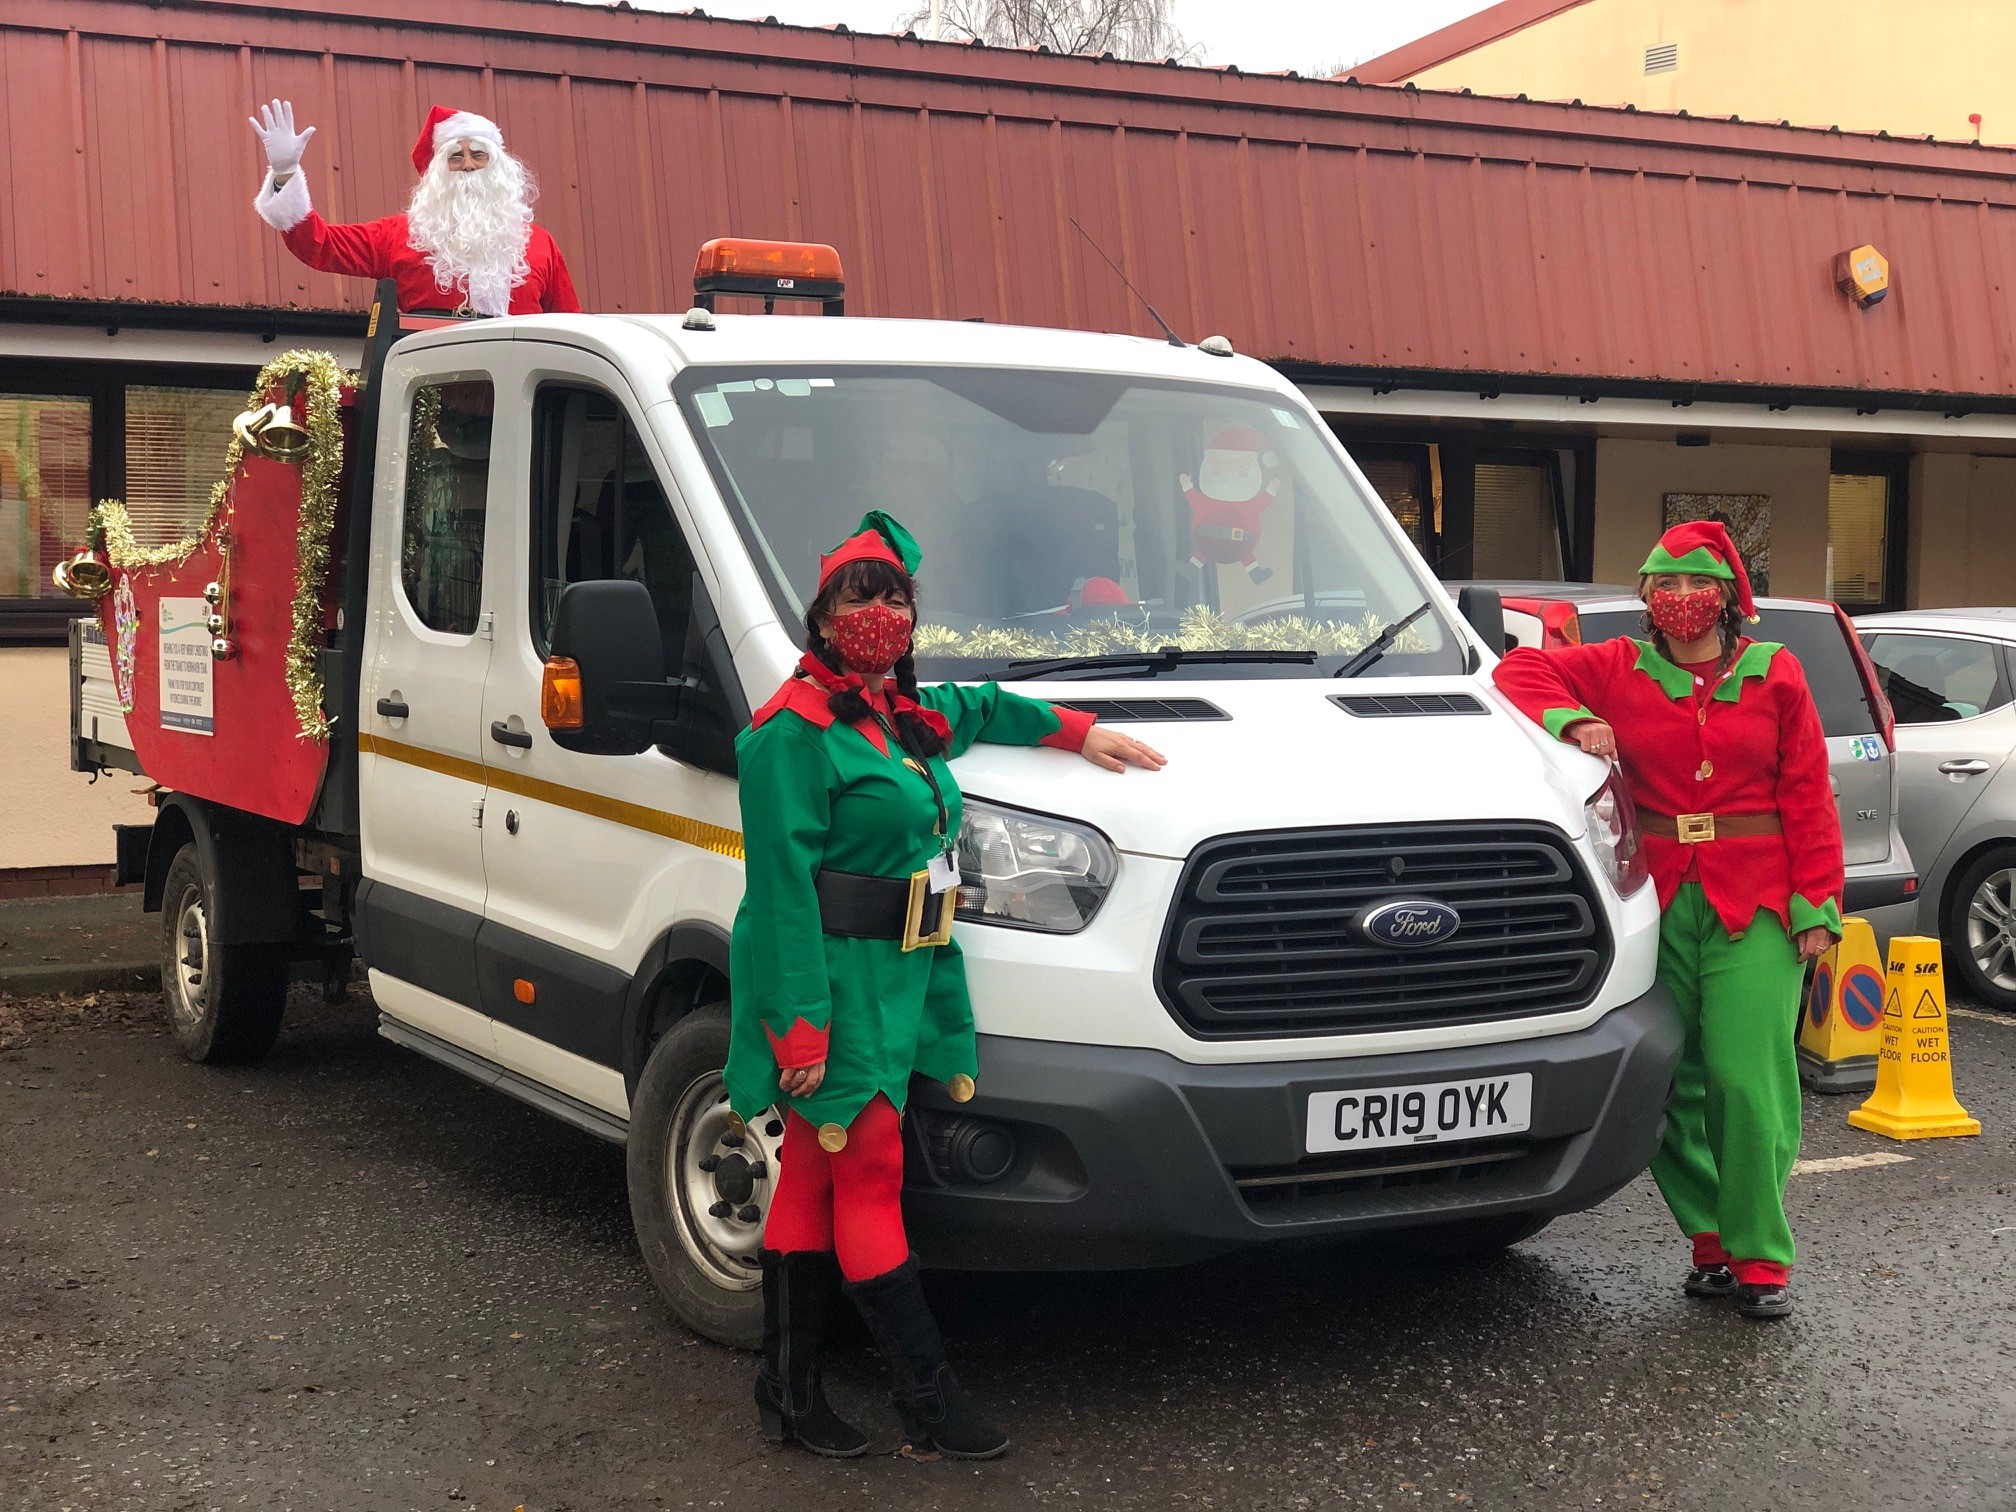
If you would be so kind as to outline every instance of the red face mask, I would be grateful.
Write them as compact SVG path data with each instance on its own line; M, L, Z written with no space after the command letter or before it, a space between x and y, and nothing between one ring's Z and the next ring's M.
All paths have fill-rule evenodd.
M1654 589L1649 600L1650 616L1655 626L1671 640L1685 643L1700 639L1714 626L1722 610L1723 598L1720 588L1708 587L1686 592L1668 589Z
M876 675L888 673L910 645L913 623L909 615L884 603L872 603L833 617L827 626L826 637L848 671L863 675Z

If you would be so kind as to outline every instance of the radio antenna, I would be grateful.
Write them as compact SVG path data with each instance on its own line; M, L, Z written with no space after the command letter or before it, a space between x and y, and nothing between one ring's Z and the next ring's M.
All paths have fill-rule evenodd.
M1164 332L1169 344L1179 348L1187 346L1155 308L1127 278L1123 271L1104 251L1074 215L1069 218L1072 226L1077 229L1091 247L1114 272L1128 291L1134 295Z

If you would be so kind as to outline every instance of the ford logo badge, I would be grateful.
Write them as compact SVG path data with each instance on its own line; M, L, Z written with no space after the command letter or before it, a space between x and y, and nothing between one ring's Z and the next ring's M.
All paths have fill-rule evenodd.
M1374 944L1390 948L1412 949L1438 944L1453 937L1460 927L1460 916L1454 909L1435 901L1411 899L1392 901L1377 905L1364 912L1357 921L1360 931Z

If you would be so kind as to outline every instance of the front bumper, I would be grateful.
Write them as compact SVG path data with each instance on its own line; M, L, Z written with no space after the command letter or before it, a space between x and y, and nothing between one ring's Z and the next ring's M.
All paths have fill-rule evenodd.
M1683 1033L1666 990L1657 986L1580 1032L1503 1043L1356 1058L1215 1066L1189 1064L1157 1051L980 1036L978 1096L959 1106L936 1084L914 1085L911 1162L905 1194L915 1247L925 1263L959 1269L1107 1269L1187 1263L1262 1242L1353 1235L1513 1213L1562 1214L1595 1205L1644 1170L1656 1148ZM1306 1099L1315 1091L1444 1081L1518 1072L1533 1073L1532 1127L1525 1135L1455 1146L1421 1146L1348 1157L1303 1154ZM1014 1136L1016 1155L1005 1177L989 1184L961 1181L943 1156L963 1130L999 1125Z

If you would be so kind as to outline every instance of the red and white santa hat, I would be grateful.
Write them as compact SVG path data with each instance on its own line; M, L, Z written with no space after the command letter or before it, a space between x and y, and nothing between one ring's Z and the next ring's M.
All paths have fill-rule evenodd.
M504 147L501 130L495 122L474 112L455 110L437 104L430 109L412 151L412 160L417 172L425 174L439 148L449 143L461 141L478 141L501 153Z

